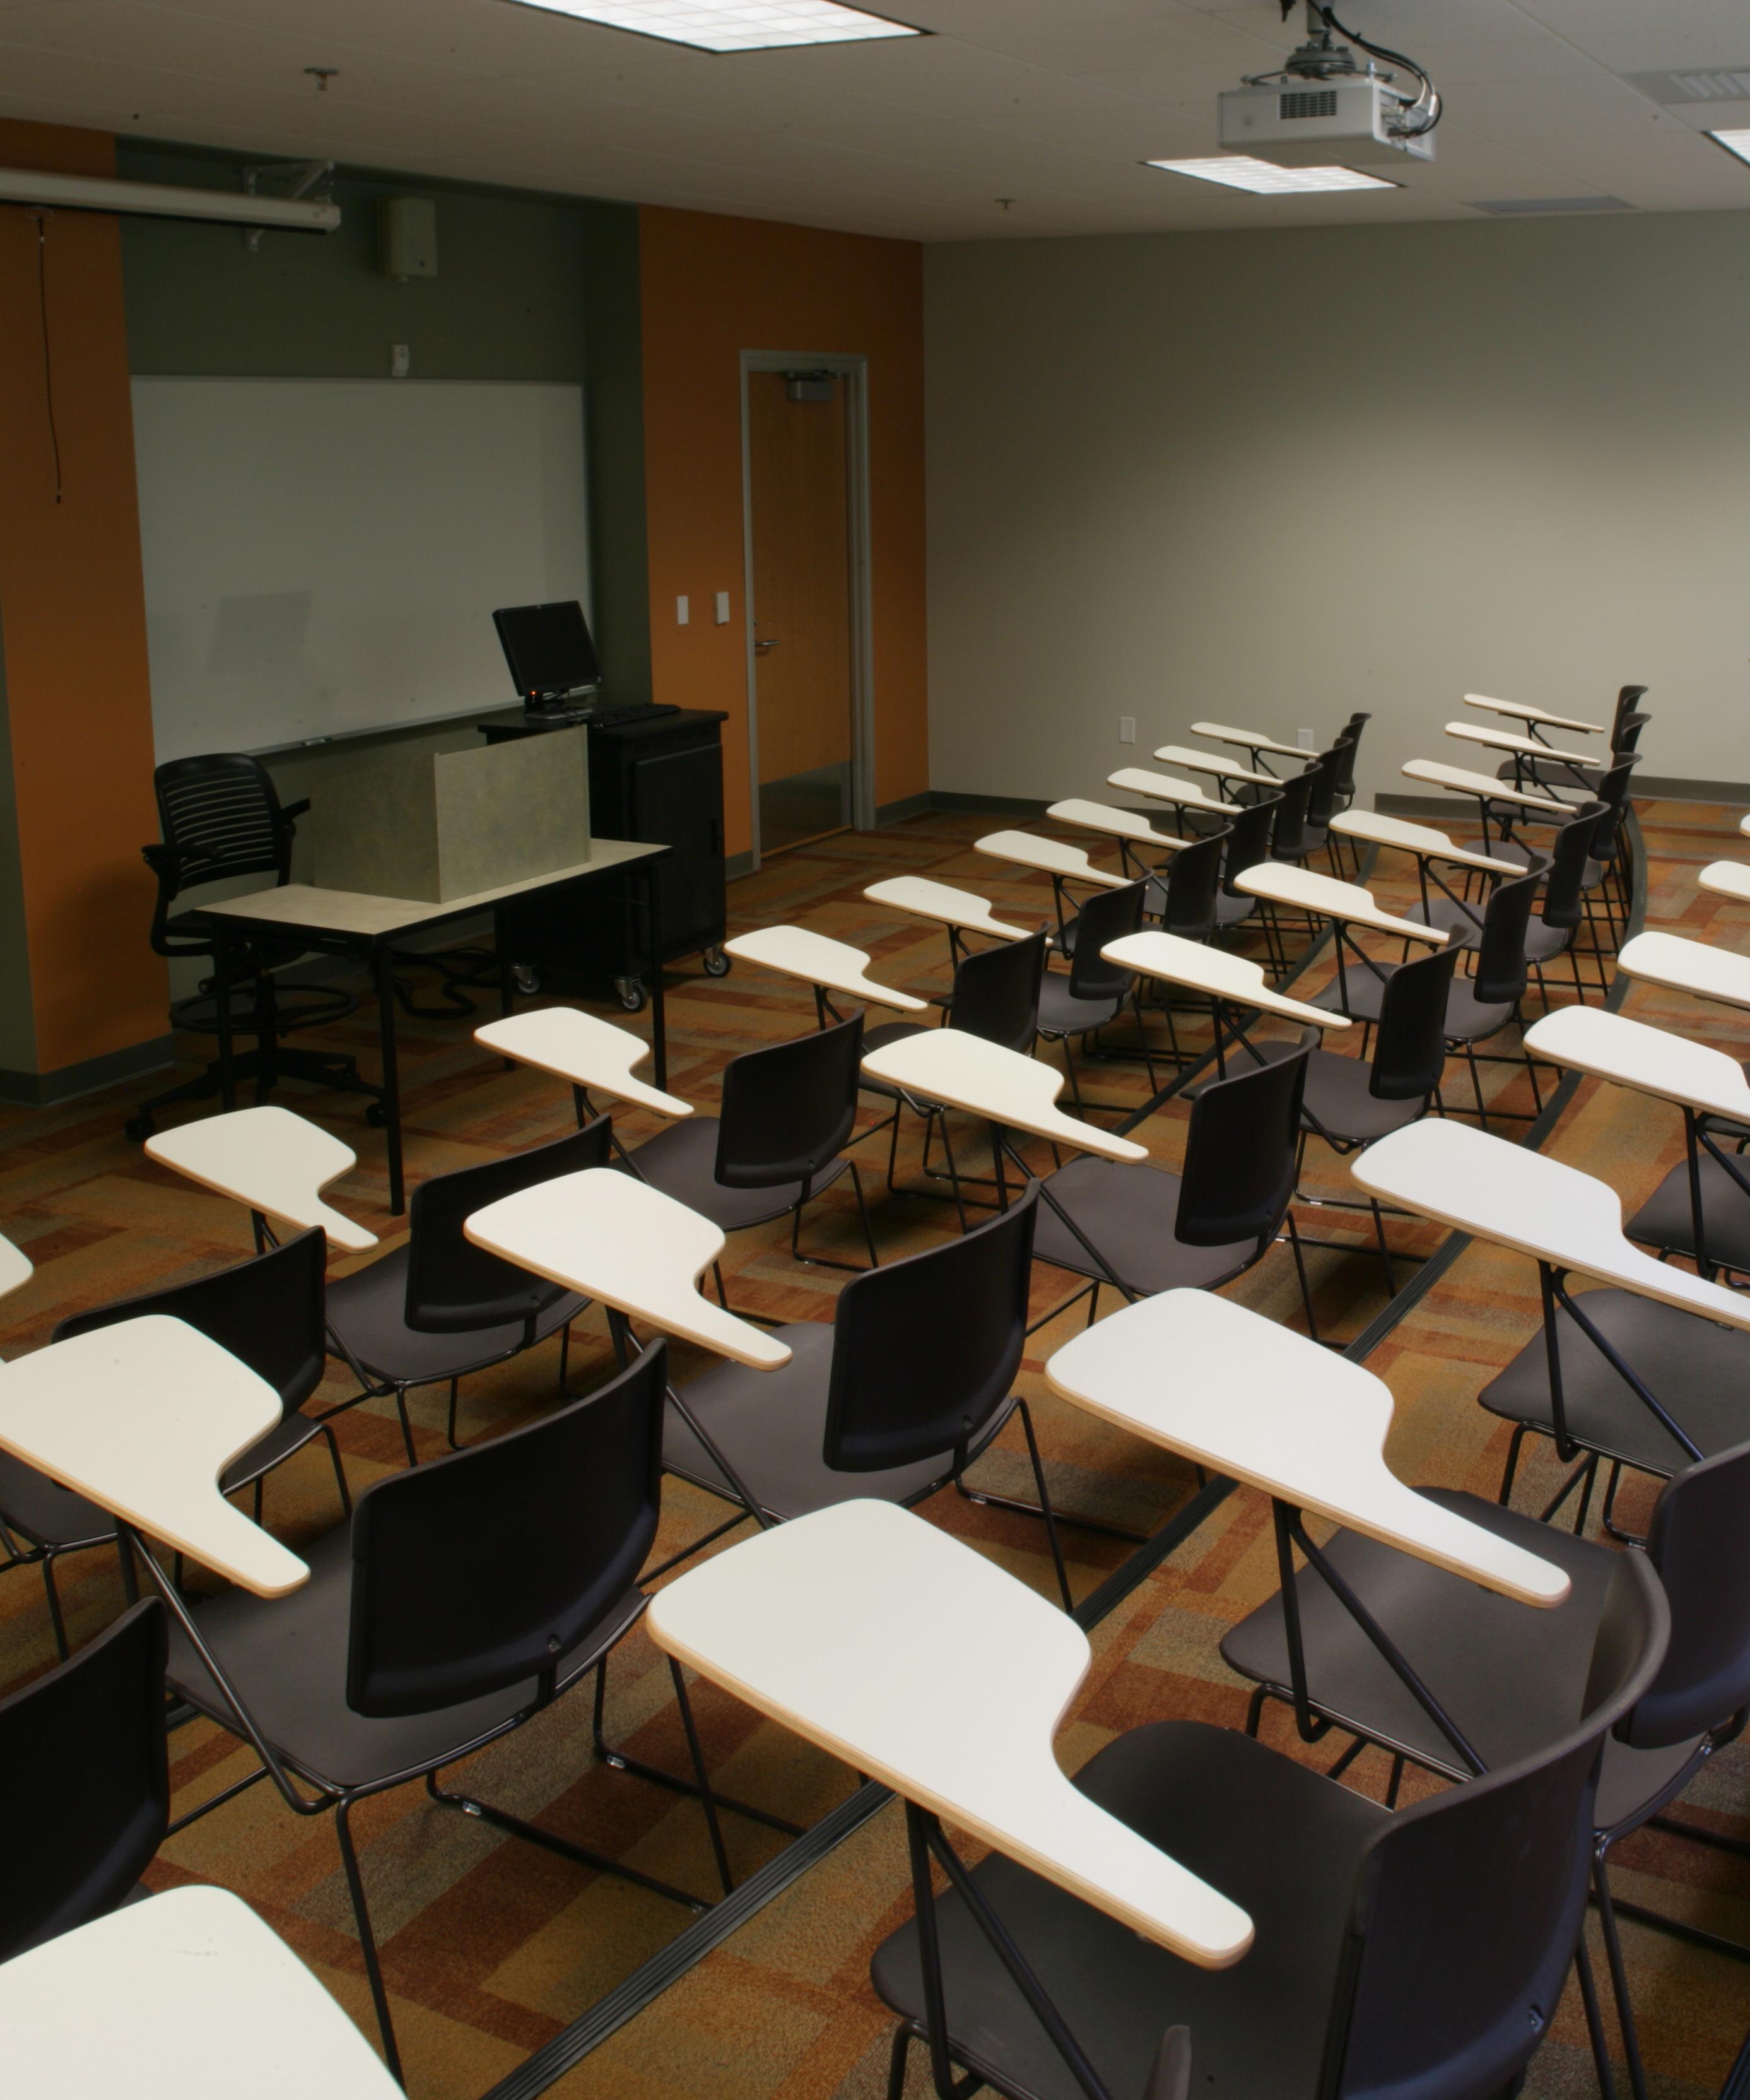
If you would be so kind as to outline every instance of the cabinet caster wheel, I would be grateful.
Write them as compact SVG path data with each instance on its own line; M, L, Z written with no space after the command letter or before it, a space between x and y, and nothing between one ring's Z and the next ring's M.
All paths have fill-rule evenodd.
M725 977L730 973L732 965L731 960L721 946L712 946L703 951L703 962L705 973L711 977Z
M388 1121L386 1110L381 1102L372 1101L366 1107L365 1119L368 1126L379 1128L386 1127Z
M634 1013L642 1010L646 1002L646 994L641 979L635 977L624 977L615 979L615 990L620 1004L625 1011Z
M515 965L512 972L513 981L518 993L526 997L537 995L542 989L544 980L541 970L537 967L527 965Z
M126 1136L134 1142L143 1142L153 1135L154 1125L150 1117L141 1115L129 1119L124 1127Z

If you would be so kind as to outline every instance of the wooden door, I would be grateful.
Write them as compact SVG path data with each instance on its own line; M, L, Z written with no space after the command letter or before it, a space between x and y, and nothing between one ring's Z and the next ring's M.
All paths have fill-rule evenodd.
M786 374L759 371L748 376L756 708L761 847L765 853L849 826L853 741L850 556L845 382L836 377L827 399L791 399Z

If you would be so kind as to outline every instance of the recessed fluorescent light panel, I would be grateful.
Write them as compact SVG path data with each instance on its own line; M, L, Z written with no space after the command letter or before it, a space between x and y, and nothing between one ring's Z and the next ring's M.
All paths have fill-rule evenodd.
M1343 166L1283 167L1243 156L1222 156L1186 160L1150 160L1145 165L1259 195L1283 195L1342 191L1391 190L1399 185Z
M1729 130L1712 130L1706 135L1730 153L1750 165L1750 130L1739 129Z
M577 19L717 53L802 46L918 36L921 30L830 0L522 0L522 4L536 6Z

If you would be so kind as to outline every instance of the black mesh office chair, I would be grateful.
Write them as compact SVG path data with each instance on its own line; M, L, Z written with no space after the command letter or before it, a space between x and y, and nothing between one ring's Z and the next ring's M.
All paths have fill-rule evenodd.
M136 1604L75 1656L0 1703L0 1798L8 1804L4 1872L0 1873L0 1962L99 1917L129 1899L168 1829L170 1793L164 1712L167 1624L163 1604L150 1599Z
M211 929L173 907L184 893L216 882L256 875L288 884L296 818L308 809L307 801L282 808L271 778L258 760L241 754L215 754L177 760L158 767L153 775L163 841L142 849L158 884L150 937L153 951L170 960L214 960L218 945ZM280 973L305 951L298 943L251 938L233 946L231 1027L236 1035L253 1037L256 1047L232 1057L234 1082L253 1084L257 1101L266 1101L280 1081L289 1078L370 1098L369 1119L381 1121L381 1089L363 1079L351 1056L284 1047L280 1039L292 1030L328 1024L355 1011L357 998L329 986L296 983ZM220 1066L214 1061L196 1078L163 1091L140 1105L125 1127L129 1137L142 1141L152 1135L157 1112L176 1103L212 1098L221 1091ZM170 1012L173 1028L203 1034L218 1033L217 1002L209 978L195 996L175 1002Z
M1395 1812L1236 1732L1184 1719L1146 1724L1117 1736L1076 1775L1080 1792L1249 1913L1256 1936L1242 1958L1225 1967L1198 1968L998 1852L928 1901L928 1935L914 1917L878 1948L871 1970L876 1991L898 2016L889 2091L902 2091L910 2047L936 2038L944 2047L938 2093L957 2068L1002 2093L1049 2100L1149 2100L1170 2092L1162 2031L1179 2024L1189 2032L1190 2090L1230 2100L1509 2100L1551 2025L1570 1965L1580 1960L1602 1740L1647 1689L1664 1653L1669 1621L1656 1577L1628 1555L1582 1704L1564 1734L1534 1755ZM1042 1996L1057 2019L1060 2040L1034 2010ZM1080 2052L1087 2075L1069 2071L1064 2042Z

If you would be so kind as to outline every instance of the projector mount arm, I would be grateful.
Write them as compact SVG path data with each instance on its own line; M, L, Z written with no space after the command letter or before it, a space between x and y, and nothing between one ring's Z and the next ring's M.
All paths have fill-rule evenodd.
M1372 59L1404 68L1419 82L1420 91L1413 101L1405 101L1400 128L1406 136L1421 136L1434 129L1442 116L1442 97L1427 72L1409 56L1369 40L1339 21L1328 0L1305 0L1309 39L1293 53L1278 75L1248 76L1248 85L1261 85L1272 78L1325 81L1355 75L1358 70L1352 51L1336 38L1347 38ZM1285 23L1300 0L1279 0Z

